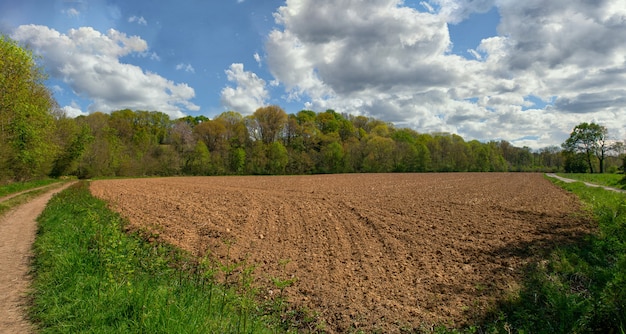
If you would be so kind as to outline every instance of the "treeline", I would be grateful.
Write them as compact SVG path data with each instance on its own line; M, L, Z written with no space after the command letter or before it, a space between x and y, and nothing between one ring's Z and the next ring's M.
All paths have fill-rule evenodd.
M277 106L260 107L253 115L245 117L234 111L225 112L211 120L203 116L182 118L173 120L161 112L121 110L108 114L98 112L76 118L56 117L55 138L49 142L56 146L54 158L41 165L49 167L49 176L75 175L80 178L119 176L223 175L246 174L292 174L382 172L447 172L460 171L483 172L512 171L557 171L563 168L563 160L560 150L554 147L534 152L528 148L518 148L505 141L495 141L484 143L474 140L467 142L458 135L445 133L423 134L407 128L396 128L391 124L363 116L343 115L330 110L318 113L306 109L294 114L288 114Z

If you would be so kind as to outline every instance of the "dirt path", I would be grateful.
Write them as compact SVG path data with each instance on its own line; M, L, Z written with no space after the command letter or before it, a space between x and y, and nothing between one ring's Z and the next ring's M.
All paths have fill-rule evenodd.
M581 182L583 182L586 186L593 187L597 187L602 188L606 190L622 193L626 193L626 190L618 189L619 188L610 187L582 181L566 178L557 175L552 173L547 173L546 176L553 178L555 178L566 183Z
M0 218L0 269L0 316L0 333L30 333L35 331L28 321L24 313L25 296L29 283L29 264L31 257L31 248L35 238L37 226L36 219L41 213L52 196L70 186L71 182L60 187L53 189L42 195L33 199L27 203L13 209Z

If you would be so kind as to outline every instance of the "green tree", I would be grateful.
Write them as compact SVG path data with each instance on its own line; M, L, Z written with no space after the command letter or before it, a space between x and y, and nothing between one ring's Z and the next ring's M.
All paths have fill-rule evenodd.
M373 135L367 142L365 149L366 154L363 163L364 172L391 172L393 168L393 152L395 147L395 143L391 138L387 138Z
M274 142L269 145L267 156L267 170L270 174L277 175L285 173L285 169L288 163L288 157L286 148L279 142Z
M321 171L324 173L338 173L343 172L344 160L344 153L342 145L338 141L333 141L323 147L321 152L322 158L322 162Z
M254 174L259 174L261 175L269 173L266 168L268 164L267 156L266 151L266 146L261 140L256 140L251 142L247 149L246 160L247 173Z
M4 35L0 35L0 148L0 178L11 178L19 180L24 180L44 176L50 172L57 148L52 138L54 127L53 109L57 107L52 95L44 84L45 74L42 68L38 66L32 53L21 47L14 41Z
M335 116L337 114L332 110L327 110L326 112L317 114L315 121L318 128L323 134L327 134L338 131L340 127L340 123Z
M226 130L225 138L229 143L231 147L243 147L247 142L249 137L244 118L241 114L233 111L228 111L219 115L215 120L221 122Z
M211 155L207 147L203 141L197 141L196 145L190 159L189 164L189 172L194 175L209 175L211 170Z
M256 110L253 115L252 120L257 123L253 131L258 132L258 136L266 145L278 140L287 121L287 115L283 109L275 105L270 105L272 106L263 107Z
M79 124L73 119L64 117L57 121L57 137L63 137L60 144L61 148L61 152L55 159L50 176L55 177L66 175L76 175L79 162L86 150L88 145L94 140L89 127L85 124Z
M108 122L110 115L99 112L95 112L87 116L81 116L76 119L79 124L85 124L90 130L90 134L94 139L88 144L78 164L77 171L79 178L89 178L103 176L115 176L119 175L125 158L123 155L125 148L124 144L117 135L116 129L110 127ZM130 175L130 171L121 174Z
M563 151L564 159L564 169L566 173L586 173L588 170L587 160L584 153L577 153L570 151Z
M230 161L230 172L237 174L243 174L245 170L246 153L244 149L240 147L232 148L229 155Z
M594 156L599 160L599 169L600 173L604 173L604 160L609 148L606 141L608 133L606 127L593 123L588 123L584 122L576 126L575 126L569 137L562 145L565 150L576 153L583 153L585 157L590 173L594 172L593 160Z

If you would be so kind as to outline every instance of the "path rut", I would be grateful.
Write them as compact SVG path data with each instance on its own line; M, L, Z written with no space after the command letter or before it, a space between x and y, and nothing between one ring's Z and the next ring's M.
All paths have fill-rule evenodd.
M565 178L557 175L553 173L547 173L546 176L560 180L566 183L581 182L583 182L586 186L593 187L597 187L602 188L606 190L611 191L622 193L626 193L626 190L624 190L612 187L600 185L588 182L585 182L568 178Z

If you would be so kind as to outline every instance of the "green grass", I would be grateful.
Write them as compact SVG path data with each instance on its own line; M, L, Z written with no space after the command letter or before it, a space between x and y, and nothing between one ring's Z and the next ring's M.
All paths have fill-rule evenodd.
M623 180L624 178L624 174L620 174L608 173L600 174L578 173L558 173L558 175L563 177L581 181L586 182L612 187L623 189L626 189L626 184Z
M520 294L501 302L486 319L470 327L452 331L456 333L594 333L626 333L626 195L586 186L581 183L568 184L555 180L551 181L580 197L588 211L582 217L589 216L589 220L597 224L597 232L573 243L556 245L542 261L528 265ZM442 328L441 333L450 331Z
M15 193L35 188L48 185L59 181L55 179L43 179L39 180L24 182L17 182L4 185L0 186L0 197L2 197Z
M31 199L40 195L48 191L48 189L40 189L36 190L32 190L9 199L4 201L0 202L0 215L2 215L11 209L22 204L27 202Z
M251 287L252 267L243 268L236 279L239 284L217 285L214 275L225 268L210 261L195 261L181 251L162 244L151 244L138 237L123 233L124 220L106 208L106 203L91 196L86 182L81 182L56 195L39 218L40 226L35 244L34 279L30 315L42 333L245 333L283 332L293 327L281 321L285 309L275 302L264 306L256 302L256 290ZM275 312L267 313L273 307Z

